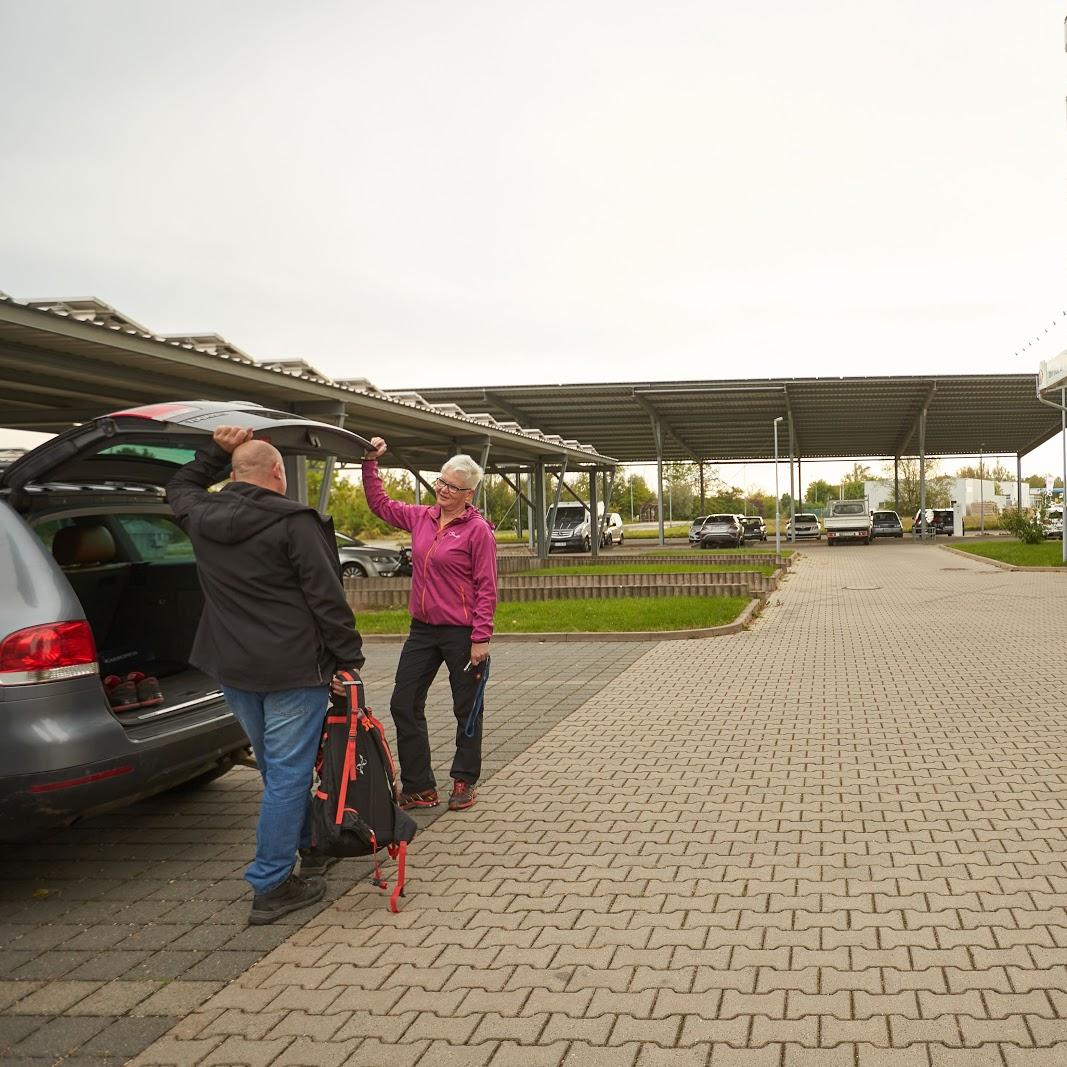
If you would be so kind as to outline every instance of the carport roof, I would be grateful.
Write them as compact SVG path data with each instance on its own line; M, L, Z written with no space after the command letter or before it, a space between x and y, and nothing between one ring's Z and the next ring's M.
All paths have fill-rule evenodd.
M661 422L664 459L695 461L758 461L773 458L773 419L784 416L779 428L780 456L789 453L789 418L793 423L799 456L808 459L888 458L919 454L918 420L925 404L927 410L925 449L927 455L966 455L980 452L1026 454L1060 431L1060 415L1036 399L1036 376L1032 374L762 379L484 387L420 388L418 392L433 403L452 402L566 436L579 436L623 462L649 462L657 458L653 416Z
M362 378L335 383L299 360L261 365L217 334L157 335L98 299L21 301L0 294L0 427L56 432L120 408L182 399L245 400L331 422L343 413L345 426L367 437L379 434L389 442L391 461L424 470L436 470L447 455L466 450L477 458L488 442L490 464L507 469L567 457L569 466L613 466L615 461L575 439L558 437L516 425L508 416L502 425L479 407L465 412L451 404L437 410L418 397L387 395Z

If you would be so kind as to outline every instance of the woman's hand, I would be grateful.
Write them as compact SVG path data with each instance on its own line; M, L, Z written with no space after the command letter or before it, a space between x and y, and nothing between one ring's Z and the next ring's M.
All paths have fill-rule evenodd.
M488 641L481 643L472 643L470 651L470 662L473 667L477 667L489 657L489 652L490 646Z
M365 453L364 459L369 460L378 460L387 450L387 443L380 437L375 436L370 439L370 443L374 451Z

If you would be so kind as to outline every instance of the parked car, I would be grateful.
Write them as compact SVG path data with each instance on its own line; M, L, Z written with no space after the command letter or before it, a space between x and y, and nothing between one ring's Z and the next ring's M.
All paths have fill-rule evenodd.
M192 544L171 513L162 488L220 424L236 424L262 431L284 454L358 462L370 443L352 432L252 404L197 401L155 405L118 412L79 425L27 452L0 472L0 543L5 560L0 572L0 839L13 840L228 769L249 744L214 682L187 662L203 603ZM113 709L105 680L137 671L157 677L163 698Z
M767 541L767 535L766 525L763 516L742 516L743 536L745 540Z
M871 538L884 537L903 538L903 527L898 513L894 511L879 510L872 513L872 527Z
M401 565L402 557L399 550L368 545L360 539L345 534L335 533L341 567L342 578L388 577L396 575Z
M1064 510L1062 505L1056 505L1048 508L1042 527L1043 533L1046 538L1061 538L1063 533L1063 518Z
M926 508L926 515L927 530L934 535L943 534L951 536L954 532L954 512L952 508ZM913 535L921 535L921 511L917 511L914 516L912 531Z
M723 546L741 548L744 543L744 533L742 525L737 516L733 514L708 515L699 531L700 537L700 547L705 549L716 546Z
M620 513L609 513L604 521L604 525L601 538L601 545L609 547L615 544L623 545L624 535L623 520Z
M812 513L796 513L793 519L789 520L786 525L786 533L787 537L792 535L794 527L796 531L795 535L796 539L809 538L821 540L822 536L822 529L818 517Z
M700 542L700 530L704 523L707 517L706 515L699 515L692 520L688 535L688 540L691 545L698 545Z

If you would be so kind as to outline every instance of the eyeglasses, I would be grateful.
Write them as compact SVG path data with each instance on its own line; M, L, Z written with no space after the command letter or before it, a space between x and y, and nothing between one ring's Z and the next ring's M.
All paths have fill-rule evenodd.
M436 478L435 484L438 489L452 493L461 493L471 491L469 488L454 485L440 478Z

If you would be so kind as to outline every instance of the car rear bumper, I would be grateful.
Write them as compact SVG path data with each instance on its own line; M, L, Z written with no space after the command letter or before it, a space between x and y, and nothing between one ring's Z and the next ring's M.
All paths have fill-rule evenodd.
M0 840L21 840L47 827L61 826L83 816L146 797L197 776L248 744L243 731L221 698L187 713L126 729L109 710L98 677L28 686L12 686L0 688L0 739L4 749L0 771Z

